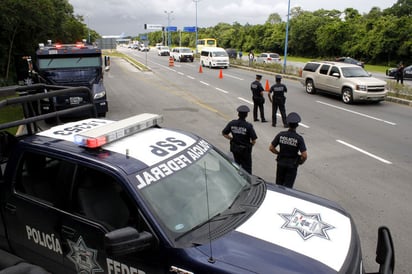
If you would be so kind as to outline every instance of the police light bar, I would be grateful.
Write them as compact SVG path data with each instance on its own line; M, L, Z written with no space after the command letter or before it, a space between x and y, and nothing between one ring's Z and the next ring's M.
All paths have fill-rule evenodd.
M74 142L79 145L90 148L97 148L109 143L134 134L145 129L152 127L159 124L159 123L163 122L163 116L155 114L145 113L134 116L115 122L93 129L83 132L74 136Z

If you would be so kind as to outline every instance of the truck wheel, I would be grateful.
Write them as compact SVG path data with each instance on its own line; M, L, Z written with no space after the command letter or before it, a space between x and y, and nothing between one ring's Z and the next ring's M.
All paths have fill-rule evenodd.
M346 104L351 104L353 101L353 94L351 89L346 87L342 90L342 101Z
M316 89L314 85L313 80L309 79L306 82L305 89L308 94L314 94L316 93Z

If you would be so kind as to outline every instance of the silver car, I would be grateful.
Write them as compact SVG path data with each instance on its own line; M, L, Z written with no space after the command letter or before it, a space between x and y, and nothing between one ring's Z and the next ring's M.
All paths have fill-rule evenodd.
M255 62L258 63L265 63L263 64L270 63L278 63L282 60L281 59L279 55L280 54L274 53L261 53L255 58Z

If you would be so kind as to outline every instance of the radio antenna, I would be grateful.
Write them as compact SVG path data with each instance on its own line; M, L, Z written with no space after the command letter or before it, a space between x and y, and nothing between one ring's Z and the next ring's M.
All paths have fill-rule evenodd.
M204 162L204 172L206 191L206 195L207 213L209 222L208 223L209 244L210 252L210 256L208 260L209 263L215 263L215 261L213 257L212 245L211 234L211 223L209 219L210 219L210 214L209 199L208 186L207 171L206 166L206 162Z

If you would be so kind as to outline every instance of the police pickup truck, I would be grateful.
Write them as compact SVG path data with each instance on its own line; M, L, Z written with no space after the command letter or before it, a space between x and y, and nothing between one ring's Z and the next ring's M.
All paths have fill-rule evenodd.
M44 268L44 273L105 273L128 274L163 273L364 273L359 237L351 216L335 203L309 194L267 183L260 178L247 173L206 140L194 134L160 127L161 115L145 113L118 121L94 118L57 125L47 129L40 129L42 120L52 113L27 117L30 111L25 111L25 119L1 125L0 154L2 170L0 184L1 192L0 246L4 255L0 256L0 266L7 267L31 266ZM386 227L379 228L376 260L379 264L379 273L392 273L394 269L394 253L390 232ZM51 96L53 92L44 94L29 95L2 101L0 106L8 106L14 103L24 103L24 110L31 109L32 96ZM17 136L4 132L5 127L26 125L26 130L20 130Z

